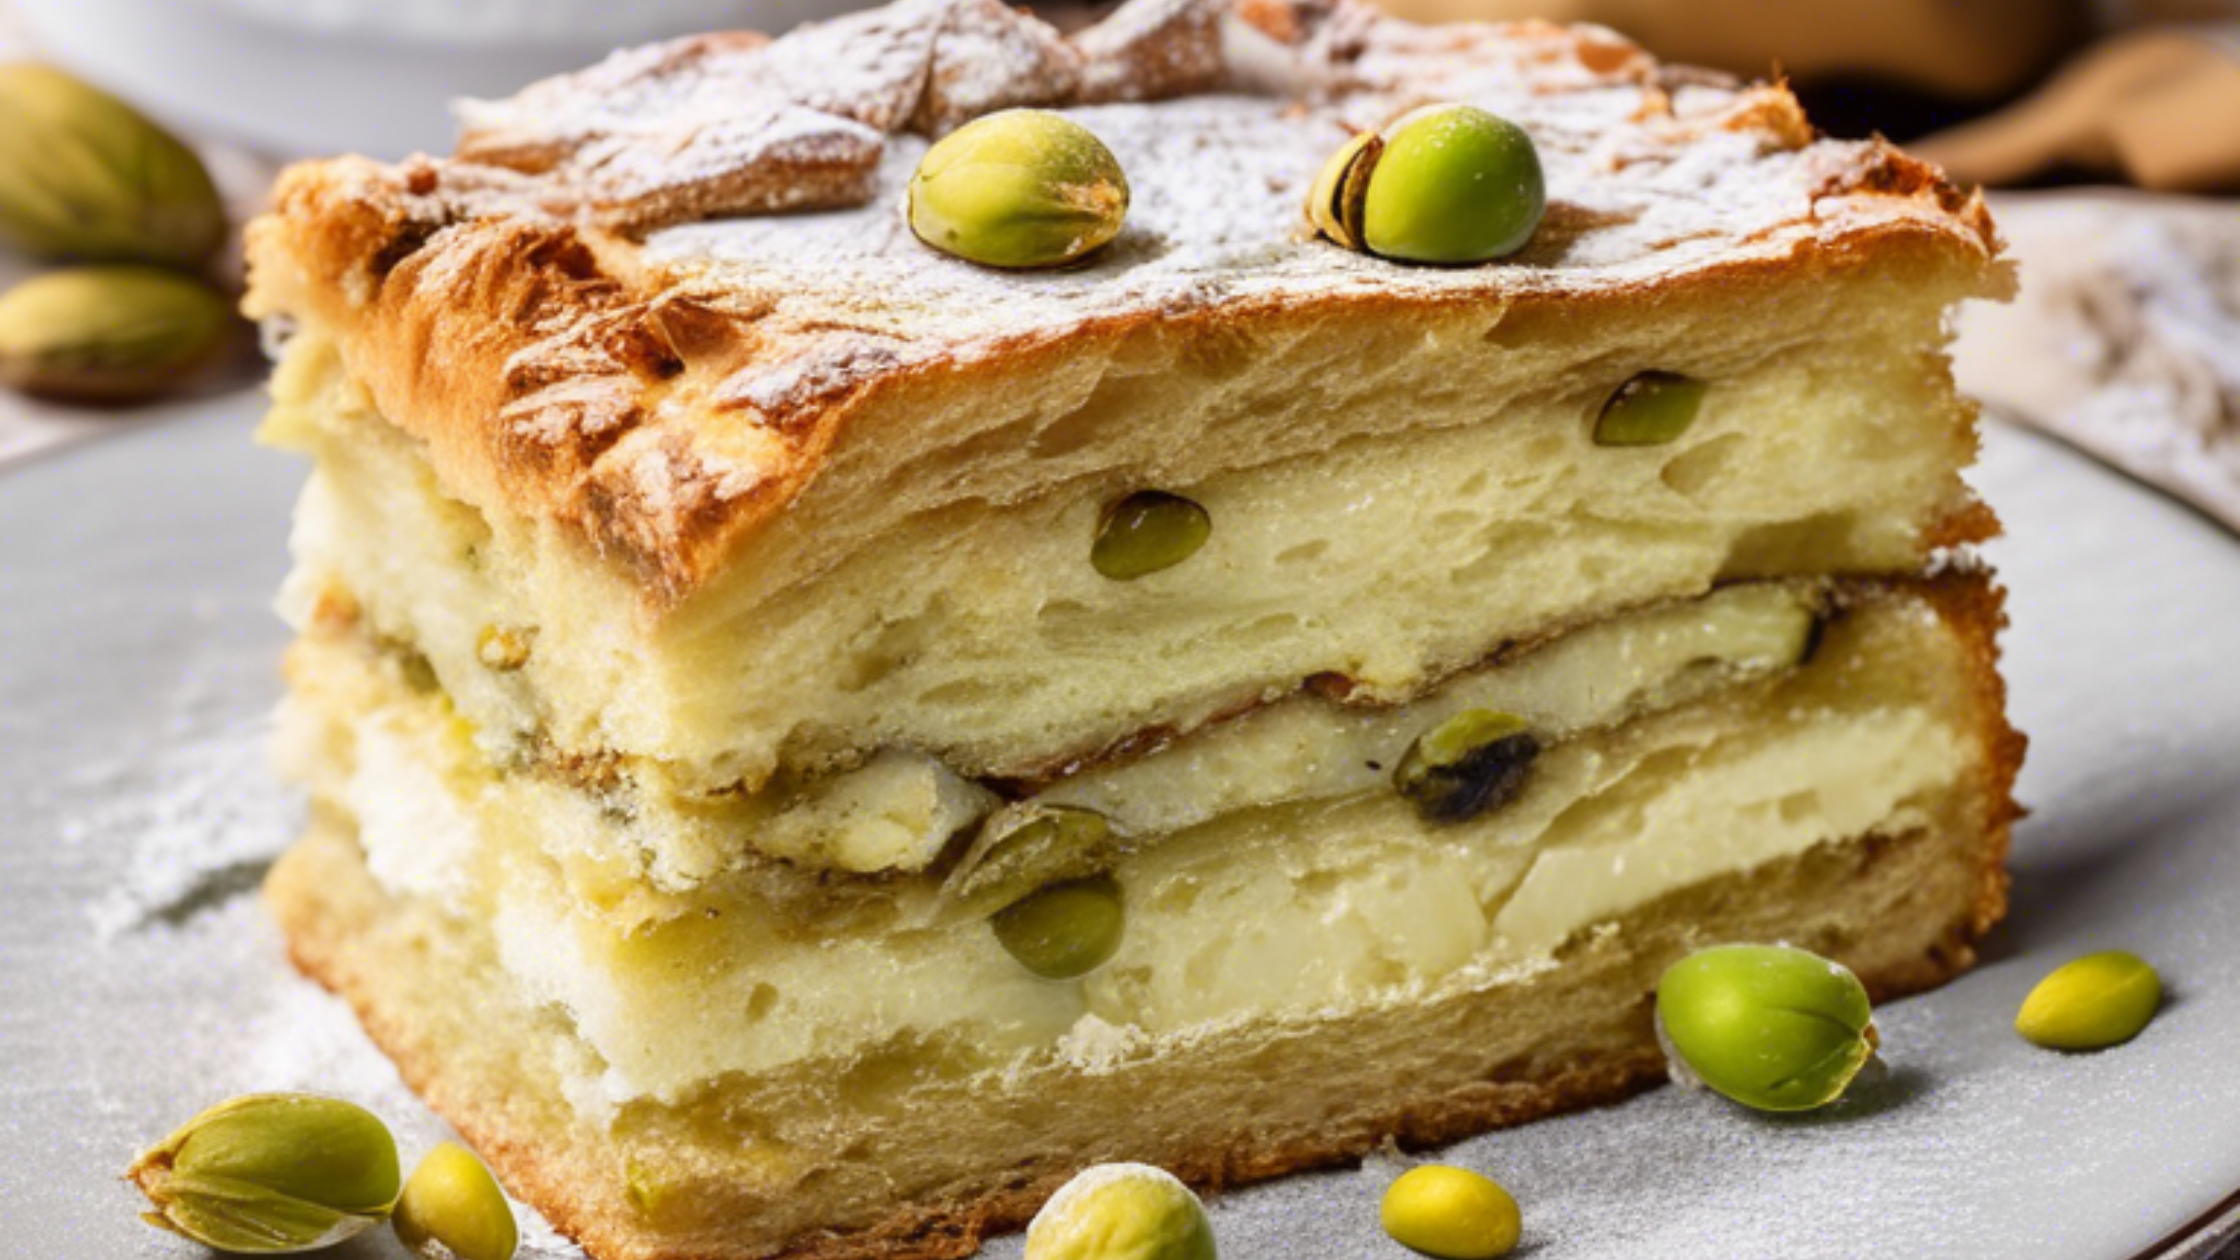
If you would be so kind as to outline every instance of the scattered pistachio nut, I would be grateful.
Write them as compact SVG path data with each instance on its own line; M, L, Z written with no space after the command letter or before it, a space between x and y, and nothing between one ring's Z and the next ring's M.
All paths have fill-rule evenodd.
M126 1173L157 1209L143 1215L149 1223L223 1252L275 1254L307 1250L346 1240L388 1218L399 1196L399 1163L393 1138L377 1117L350 1103L304 1094L260 1094L236 1098L200 1113L162 1142L142 1153Z
M1683 375L1661 371L1645 371L1629 379L1606 400L1597 417L1592 440L1599 446L1648 446L1668 444L1682 436L1696 419L1707 388L1704 382Z
M1498 1182L1473 1171L1445 1165L1424 1165L1411 1169L1393 1182L1382 1199L1380 1217L1385 1233L1404 1246L1440 1260L1485 1260L1506 1255L1516 1246L1521 1232L1521 1215L1515 1199Z
M1804 950L1785 946L1729 945L1701 950L1671 965L1661 976L1655 997L1658 1035L1684 1071L1675 1076L1694 1079L1746 1107L1777 1112L1809 1110L1835 1101L1874 1055L1877 1041L1869 998L1859 979L1844 966Z
M1062 1186L1035 1216L1027 1231L1024 1260L1216 1260L1217 1252L1211 1224L1198 1197L1176 1178L1159 1168L1132 1162L1092 1165Z
M1529 242L1546 211L1545 180L1534 143L1520 127L1484 110L1461 104L1439 104L1417 109L1374 137L1356 136L1332 156L1311 189L1307 215L1316 230L1342 246L1396 261L1435 264L1474 264L1509 256Z
M455 1143L443 1142L425 1156L405 1184L392 1218L393 1228L406 1247L429 1260L511 1260L519 1244L518 1226L510 1205L494 1177L475 1155Z
M1449 718L1420 735L1404 753L1392 775L1394 790L1411 802L1426 821L1442 824L1464 823L1514 799L1522 792L1542 745L1521 717L1484 709L1470 709Z
M152 267L102 266L58 270L26 280L0 297L0 384L31 394L75 402L123 403L158 395L210 360L235 328L235 317L228 301L211 288L185 275Z
M0 211L0 239L40 257L198 266L212 256L226 237L224 206L206 169L194 152L122 101L55 68L34 63L0 64Z
M1091 550L1091 564L1100 575L1115 581L1130 581L1179 565L1201 550L1212 533L1210 516L1202 506L1190 499L1160 491L1139 491L1110 504L1101 515Z
M506 673L518 671L528 664L536 634L535 628L520 630L494 625L482 627L477 639L477 659L486 668L496 672Z
M1108 818L1090 809L1020 801L995 812L984 823L978 836L943 883L942 898L972 915L989 915L1050 884L1092 875L1107 867L1121 840Z
M2040 1047L2074 1051L2099 1050L2126 1042L2138 1035L2156 1014L2162 1000L2162 985L2155 968L2136 956L2124 951L2106 951L2079 957L2053 971L2031 990L2019 1010L2014 1026L2019 1034Z
M986 115L951 132L928 148L909 184L907 215L912 232L925 244L968 261L999 268L1042 268L1068 264L1111 241L1120 231L1129 203L1129 188L1117 159L1093 132L1063 116L1046 110L1014 109Z
M1005 950L1027 970L1046 980L1071 980L1087 974L1108 961L1119 948L1125 931L1125 908L1119 884L1108 875L1098 875L1044 887L996 913L989 921L996 937Z

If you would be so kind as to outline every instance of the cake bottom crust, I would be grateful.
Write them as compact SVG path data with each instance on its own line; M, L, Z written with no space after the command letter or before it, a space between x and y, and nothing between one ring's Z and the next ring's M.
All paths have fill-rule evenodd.
M832 1213L866 1201L862 1186L756 1177L740 1160L758 1110L833 1106L800 1085L745 1088L693 1108L626 1109L616 1130L580 1122L559 1089L581 1052L560 1016L524 1005L474 934L418 901L390 897L368 875L346 819L324 818L273 870L266 891L298 967L348 1000L408 1081L488 1158L507 1186L602 1260L913 1260L971 1255L985 1237L1018 1227L1080 1166L1120 1157L1161 1164L1204 1191L1359 1158L1387 1141L1417 1148L1624 1097L1662 1078L1649 996L1664 965L1694 948L1729 940L1784 940L1846 961L1879 1000L1935 986L1973 963L1973 943L2002 912L2012 758L1999 758L1966 809L1931 831L1862 836L1672 893L1572 939L1536 974L1430 1003L1382 1005L1303 1025L1252 1024L1212 1031L1106 1069L1053 1066L999 1084L982 1075L855 1108L840 1121L862 1126L860 1175L876 1184L887 1148L914 1143L972 1144L981 1177L892 1195L878 1211L836 1229ZM733 1181L703 1175L711 1164L729 1167Z

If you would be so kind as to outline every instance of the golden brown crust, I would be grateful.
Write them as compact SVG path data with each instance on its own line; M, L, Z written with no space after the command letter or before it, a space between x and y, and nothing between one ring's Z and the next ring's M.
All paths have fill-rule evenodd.
M306 840L277 867L266 891L299 969L346 998L406 1079L494 1165L512 1191L601 1260L936 1260L973 1255L985 1238L1021 1227L1074 1168L1046 1169L962 1202L897 1204L879 1220L851 1230L811 1232L779 1244L750 1240L727 1245L709 1239L667 1240L648 1228L615 1184L615 1156L569 1125L556 1098L523 1099L531 1065L462 1050L455 1014L414 1000L416 985L449 993L442 942L408 939L365 877L347 840ZM1411 1149L1441 1145L1493 1129L1620 1099L1662 1080L1665 1065L1648 1030L1647 983L1662 964L1643 968L1642 998L1605 1025L1590 1026L1509 1072L1532 1072L1530 1079L1441 1080L1436 1089L1354 1110L1326 1128L1233 1136L1231 1145L1194 1133L1195 1149L1160 1154L1158 1161L1201 1191L1215 1191L1302 1170L1355 1161L1389 1141ZM1744 924L1705 919L1710 939L1788 939L1850 960L1878 1002L1937 986L1971 965L1982 928L1965 893L1981 881L1973 862L1988 846L1973 843L1960 861L1924 836L1871 839L1782 864L1776 878L1802 877L1798 894L1838 902L1860 886L1913 888L1892 906L1890 939L1862 942L1781 920ZM500 1004L474 1007L479 1024L516 1018ZM1248 1070L1277 1073L1294 1066L1277 1058ZM1133 1086L1155 1091L1181 1084L1163 1077ZM740 1220L752 1220L752 1202L740 1203Z
M1140 0L1070 41L990 0L913 0L776 41L716 36L646 49L485 110L455 157L389 167L352 159L294 168L251 236L253 314L287 314L334 328L383 415L426 443L439 477L477 507L558 524L635 572L655 604L696 590L839 456L863 416L914 392L999 392L1046 356L1119 355L1132 340L1189 332L1215 338L1244 322L1274 334L1332 317L1407 321L1453 307L1578 319L1745 287L1798 284L1910 255L1991 295L2004 285L1983 203L1887 145L1817 141L1785 87L1714 85L1668 70L1606 31L1543 26L1421 28L1310 0ZM1299 239L1294 189L1233 217L1173 204L1160 184L1297 179L1346 128L1376 125L1426 97L1492 100L1541 134L1556 203L1535 245L1503 266L1459 270L1392 267ZM1248 93L1177 106L1110 106L1097 125L1131 155L1135 232L1078 275L1083 300L1037 307L1037 286L933 259L898 234L887 198L910 140L997 106L1158 99L1214 87ZM837 266L772 254L824 249L789 220L737 220L705 237L632 238L662 224L804 206L856 206ZM1266 172L1187 169L1194 146L1230 161L1273 149ZM812 83L787 70L812 50L841 69Z
M1994 637L2003 622L2000 593L1981 574L1958 572L1888 587L1925 598L1966 647L1979 770L1948 833L1865 837L1669 894L1620 918L1618 933L1582 932L1559 951L1558 966L1514 999L1482 993L1370 1016L1300 1036L1205 1040L1106 1074L1050 1069L1025 1092L1056 1092L1122 1135L1109 1150L1073 1149L1061 1160L1028 1157L1007 1177L996 1154L973 1191L887 1205L841 1228L758 1234L771 1189L695 1184L705 1221L661 1229L634 1209L617 1169L627 1157L612 1136L577 1125L549 1083L558 1073L534 1032L567 1037L554 1015L519 1008L489 964L463 946L461 930L420 905L386 898L365 874L344 822L327 820L276 868L266 892L300 968L347 998L410 1083L489 1157L513 1189L603 1260L739 1260L775 1256L821 1260L914 1260L971 1255L984 1237L1021 1225L1080 1161L1149 1158L1208 1190L1358 1158L1388 1140L1421 1147L1617 1098L1655 1082L1663 1070L1648 1027L1648 994L1664 963L1693 947L1721 939L1785 939L1850 962L1879 1001L1937 985L1974 963L1975 944L2003 912L2012 783L2024 746L2004 719ZM1139 1132L1125 1128L1131 1099L1179 1099L1182 1112ZM974 1115L991 1133L1016 1131L1014 1098L973 1096ZM1563 1012L1520 1046L1517 1026L1527 1010ZM931 1103L919 1124L954 1123L954 1096ZM684 1125L661 1140L723 1143Z

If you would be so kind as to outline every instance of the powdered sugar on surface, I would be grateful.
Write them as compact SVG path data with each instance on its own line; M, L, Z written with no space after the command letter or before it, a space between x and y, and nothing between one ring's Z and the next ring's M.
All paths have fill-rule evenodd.
M1969 310L1956 365L1963 387L2173 493L2240 530L2240 217L2220 202L2116 194L2009 197L1998 208L2021 268L2022 290L2013 308Z
M728 217L708 192L687 221L652 234L644 255L694 286L770 299L757 327L774 345L725 396L785 404L777 380L832 387L831 365L807 374L784 362L790 350L857 336L883 340L894 353L859 356L858 380L941 356L969 359L1020 339L1060 338L1094 320L1300 303L1349 294L1498 303L1525 295L1634 289L1714 265L1783 258L1812 243L1904 222L1983 246L1980 226L1916 171L1877 194L1863 190L1898 160L1878 145L1813 140L1785 92L1668 74L1623 38L1593 27L1416 27L1346 6L1264 5L1258 14L1222 0L1136 0L1072 41L989 0L909 0L811 28L768 44L689 40L624 53L585 73L538 84L511 101L472 106L460 158L544 169L534 180L609 209L659 186L709 188L782 172L782 145L856 137L867 195L801 214ZM1301 202L1322 162L1348 137L1432 101L1467 101L1519 122L1537 141L1553 205L1546 226L1527 251L1499 265L1462 268L1401 267L1308 239ZM902 222L906 185L931 136L986 110L1023 103L1060 109L1098 134L1119 158L1133 190L1127 226L1113 244L1076 268L1026 273L982 269L923 247ZM660 222L680 205L653 200L644 212ZM544 153L528 166L507 154Z

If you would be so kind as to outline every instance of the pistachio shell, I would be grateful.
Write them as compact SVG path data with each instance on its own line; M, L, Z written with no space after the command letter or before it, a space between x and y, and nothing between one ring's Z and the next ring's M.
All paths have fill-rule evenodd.
M1106 866L1121 842L1108 819L1089 809L1019 802L992 814L941 889L944 900L972 914L990 914L1049 884L1091 875Z
M1863 985L1846 967L1803 950L1784 946L1732 945L1701 950L1669 966L1657 984L1656 1011L1661 1037L1693 1078L1740 1104L1767 1111L1805 1111L1834 1101L1873 1056L1875 1045L1871 1006Z
M37 255L100 261L136 261L191 268L207 260L225 239L227 227L223 205L204 165L189 149L124 102L51 67L28 62L0 66L0 240Z
M387 1218L399 1196L399 1167L393 1138L377 1118L350 1103L308 1095L266 1094L237 1098L204 1111L136 1160L126 1175L140 1187L157 1210L145 1216L152 1223L220 1250L254 1254L274 1254L308 1250L348 1239Z
M1037 110L1008 110L978 118L931 145L909 184L907 217L914 233L928 245L969 261L1002 268L1038 268L1066 264L1106 244L1121 230L1130 194L1120 163L1093 133L1059 114Z
M0 296L0 383L25 392L74 401L126 402L158 394L211 359L237 325L229 302L208 286L178 273L138 265L71 268L35 277Z
M1545 181L1533 141L1520 127L1483 110L1464 105L1435 105L1411 113L1390 128L1370 176L1362 205L1359 236L1369 251L1381 257L1418 263L1467 264L1501 258L1522 248L1535 232L1545 210Z
M1306 208L1308 219L1320 234L1349 250L1361 251L1360 225L1362 205L1370 176L1384 143L1376 131L1357 133L1328 159L1310 192Z

